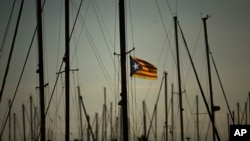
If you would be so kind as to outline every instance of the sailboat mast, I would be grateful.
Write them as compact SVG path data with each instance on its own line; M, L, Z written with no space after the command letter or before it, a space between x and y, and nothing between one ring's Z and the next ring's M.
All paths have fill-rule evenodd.
M65 0L65 54L64 58L65 64L65 103L66 107L65 118L65 141L69 141L70 139L70 110L70 94L69 83L70 79L69 68L70 62L69 64L70 51L69 47L70 47L69 37L70 39L69 24L69 0Z
M210 53L208 42L207 32L206 21L209 18L207 17L203 18L202 18L204 26L205 39L206 49L207 62L208 70L209 87L210 95L210 103L211 109L210 107L211 111L211 121L213 126L212 127L212 131L213 141L215 141L215 118L213 98L213 94L212 83L211 76L210 61L209 53Z
M125 11L124 0L119 0L119 18L120 36L120 43L121 67L121 90L122 108L122 112L123 118L122 116L123 122L123 141L129 141L128 138L128 119L127 102L127 91L126 74L126 39L125 34L126 36L125 21Z
M179 54L178 39L178 38L177 21L178 23L177 18L175 15L174 19L175 25L175 33L176 47L177 63L178 82L179 96L179 100L180 116L180 120L181 136L181 141L184 141L184 134L183 119L183 113L182 98L181 80L180 71L180 67Z
M96 137L96 141L98 141L98 137L99 131L98 133L99 129L98 118L98 114L97 112L95 116L96 120L96 127L95 131Z
M11 100L9 98L9 141L11 141Z
M23 122L23 133L24 141L26 141L26 131L25 118L25 106L26 105L22 104L22 108Z
M39 65L38 63L39 82L40 100L40 112L41 124L40 128L41 136L41 140L45 141L45 130L46 126L45 119L44 98L44 75L43 58L43 50L42 27L42 13L41 0L37 0L37 27L38 47Z
M16 113L13 113L13 117L14 127L14 140L12 141L16 141Z
M199 132L199 110L198 99L198 95L196 95L196 118L197 122L196 120L197 124L197 141L200 141L200 138L199 135L200 137Z
M171 94L172 98L171 99L172 103L171 101L172 107L171 106L172 110L171 109L172 113L171 115L172 117L171 116L172 127L171 131L172 141L174 141L174 94L173 90L174 86L175 85L171 84Z
M167 72L164 72L165 82L165 126L166 130L165 131L166 137L166 141L168 141L168 114L167 110L168 108L167 109L168 105L167 107L168 103L167 101L168 101L167 93L168 95L167 90Z

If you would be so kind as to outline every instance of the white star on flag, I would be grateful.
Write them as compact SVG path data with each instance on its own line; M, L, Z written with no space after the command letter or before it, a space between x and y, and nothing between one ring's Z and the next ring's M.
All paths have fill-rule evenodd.
M133 66L135 70L138 70L139 68L139 66L135 61Z

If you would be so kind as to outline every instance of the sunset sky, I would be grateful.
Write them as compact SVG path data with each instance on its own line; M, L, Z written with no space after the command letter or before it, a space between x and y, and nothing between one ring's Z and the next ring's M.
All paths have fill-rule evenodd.
M207 25L209 46L216 63L226 94L230 108L236 112L236 103L240 102L241 113L243 113L250 89L250 15L250 1L246 0L237 1L233 0L192 0L188 1L182 0L126 0L126 23L127 51L135 48L127 57L127 71L129 106L129 115L131 126L131 139L134 140L134 133L138 136L142 134L142 101L145 100L150 118L151 118L156 101L164 71L168 72L168 99L170 104L171 90L171 84L174 84L174 91L177 92L177 74L173 16L177 16L192 56L208 102L210 102L209 95L207 69L205 50L204 32L202 18L208 16ZM81 87L81 94L91 121L94 119L95 113L99 113L100 129L104 99L104 86L107 90L107 108L110 112L110 103L113 102L113 115L118 116L118 103L120 99L120 59L118 55L120 51L119 36L118 0L84 0L70 42L70 69L79 69L79 72L70 72L71 86L71 140L79 137L79 125L77 104L77 86ZM65 50L64 19L64 1L54 0L46 0L43 18L43 30L45 83L50 83L45 89L46 108L51 95ZM36 25L36 0L25 0L21 19L5 87L0 105L0 132L6 119L8 107L8 100L13 98L14 94ZM202 114L207 112L198 87L180 32L179 33L180 62L183 93L184 121L184 127L185 137L189 136L196 141L195 96L199 95L199 109ZM21 105L25 104L28 118L30 118L29 111L29 96L32 96L39 113L39 92L36 88L39 84L39 78L36 72L38 62L37 37L35 37L24 73L13 106L12 113L16 113L19 126L17 136L22 136L22 113ZM53 136L47 135L46 139L59 140L64 140L65 103L64 94L64 72L59 78L46 121L48 130L53 130ZM226 116L228 112L225 101L212 61L210 61L212 73L214 104L220 106L221 110L216 113L216 123L222 140L227 140L227 123ZM138 78L130 78L130 72L129 55L145 60L155 65L158 69L158 80L149 80ZM0 86L2 86L5 71L16 23L21 0L17 0L15 5L4 47L1 48L0 65ZM0 0L0 43L2 44L9 17L14 0ZM162 88L158 105L158 140L161 140L165 116L164 99L164 88ZM208 131L208 140L211 140L211 124L208 130L209 123L208 115L204 114L200 116L200 126L201 140L204 140ZM174 95L174 103L175 115L175 128L176 140L180 138L180 130L178 106L178 95ZM72 30L80 0L70 0L70 29ZM8 139L8 125L3 134L3 141ZM169 110L169 125L171 120L171 110ZM155 140L152 132L149 140ZM27 127L27 138L31 128ZM27 118L27 126L30 124ZM84 125L86 120L84 116ZM64 67L63 63L62 72Z

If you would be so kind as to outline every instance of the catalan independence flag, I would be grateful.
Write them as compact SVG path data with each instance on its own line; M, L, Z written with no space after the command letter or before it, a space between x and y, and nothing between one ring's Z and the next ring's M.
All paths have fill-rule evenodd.
M144 78L147 79L156 80L157 78L157 68L153 65L149 63L146 61L139 59L135 57L131 57L130 55L130 60L131 74L129 75L136 77Z

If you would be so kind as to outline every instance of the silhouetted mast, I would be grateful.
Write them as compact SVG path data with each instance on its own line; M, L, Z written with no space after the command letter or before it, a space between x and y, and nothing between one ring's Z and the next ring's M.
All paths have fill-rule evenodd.
M16 113L13 113L13 117L14 125L14 141L16 141Z
M38 47L38 54L39 58L38 71L37 71L39 74L39 83L40 101L40 118L41 122L40 126L41 140L44 141L45 141L45 130L46 126L45 117L44 100L44 75L43 58L43 43L42 26L42 9L41 5L42 1L41 0L37 0L37 29Z
M215 110L219 110L215 108L213 101L213 93L212 84L211 75L210 60L210 56L209 58L210 51L209 47L208 42L207 32L206 21L208 18L208 16L204 18L202 18L204 26L205 39L206 49L207 62L208 70L209 87L210 95L210 103L211 115L212 129L213 141L215 141L215 129L216 131L215 127L216 129L215 124Z
M98 133L99 129L98 118L98 114L97 112L95 116L96 120L96 127L95 131L96 137L96 141L98 141L98 137L99 131Z
M172 98L171 99L172 103L171 101L172 107L171 106L172 110L171 109L172 112L172 116L171 114L172 118L171 116L172 127L171 132L172 136L171 134L172 138L172 141L174 141L174 94L173 90L174 86L175 85L171 84L171 94Z
M181 136L181 141L184 141L184 134L183 119L183 113L182 98L181 80L180 69L179 53L178 38L178 30L177 25L178 23L176 15L174 18L175 26L175 33L176 47L177 63L177 67L178 79L179 99L180 120Z
M196 120L197 124L197 141L200 141L199 135L200 137L199 132L199 110L198 99L198 95L196 95L196 115L197 113L196 118L197 122Z
M69 85L70 77L69 71L70 69L70 50L70 40L69 23L69 0L65 0L65 54L64 58L65 64L65 102L66 108L65 117L65 141L69 141L70 139L70 83Z
M125 11L124 0L119 0L119 18L120 36L120 43L121 67L121 96L122 108L122 112L123 126L122 124L123 130L123 141L129 141L128 136L128 119L127 102L127 89L126 72L126 37L125 18Z
M26 141L26 131L25 118L25 106L26 105L22 104L22 108L23 122L23 133L24 141Z
M9 141L11 141L11 100L9 98Z
M168 110L167 112L168 108L167 109L168 106L168 101L167 103L168 100L167 93L168 95L167 90L167 72L164 72L165 82L165 129L166 127L165 131L166 137L166 141L168 141Z

